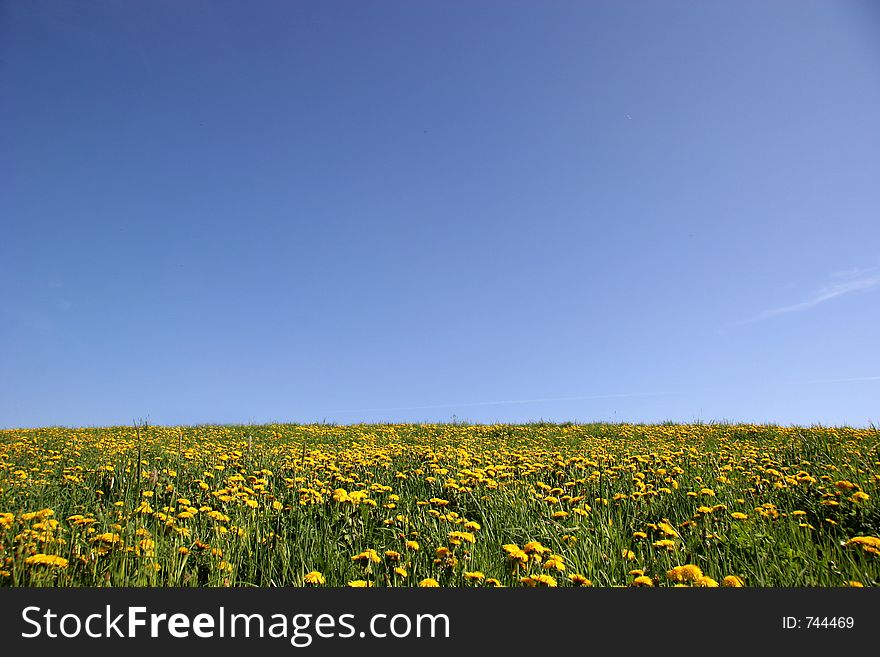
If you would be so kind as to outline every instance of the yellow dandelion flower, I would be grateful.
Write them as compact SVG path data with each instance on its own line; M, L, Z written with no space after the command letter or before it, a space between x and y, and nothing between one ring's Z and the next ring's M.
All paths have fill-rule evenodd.
M679 533L672 526L669 522L664 520L664 521L657 524L657 530L664 536L672 538L678 537Z
M36 554L26 558L24 562L28 565L38 565L59 568L63 569L68 567L68 560L59 556L44 554Z
M356 562L360 562L365 565L372 563L379 564L382 560L376 551L372 549L368 549L352 557L352 561Z
M554 569L558 571L564 571L566 568L563 557L559 555L551 555L545 562L542 567L547 570Z
M461 531L453 531L448 534L450 544L455 545L460 545L465 542L470 544L474 544L476 540L473 533Z
M549 548L544 547L540 542L536 541L531 541L524 544L523 551L527 554L536 554L541 555L551 552Z
M521 578L520 582L530 587L557 587L557 581L552 576L541 574L531 575Z
M705 575L698 566L691 564L684 565L675 567L667 572L667 578L674 582L696 582Z
M653 580L646 576L638 576L632 581L631 586L638 587L653 587L654 585Z
M324 575L318 571L309 571L303 578L304 583L310 585L324 585L326 582Z
M509 561L518 564L527 564L529 560L529 557L527 553L514 544L503 545L502 547L506 554Z
M724 577L721 583L723 587L744 587L744 583L742 579L733 575L729 575Z
M100 543L108 545L112 545L123 542L121 538L117 533L108 532L93 536L91 540L94 543Z
M857 536L850 539L844 543L844 547L859 547L865 552L876 556L880 554L880 538L872 536Z

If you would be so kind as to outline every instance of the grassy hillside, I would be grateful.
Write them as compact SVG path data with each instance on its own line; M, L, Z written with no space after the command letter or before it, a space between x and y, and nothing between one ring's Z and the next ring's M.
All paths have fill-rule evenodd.
M880 584L880 435L877 429L780 427L744 425L455 425L434 425L121 427L80 429L54 428L0 431L0 585L33 586L429 586L606 586L657 585L835 586Z

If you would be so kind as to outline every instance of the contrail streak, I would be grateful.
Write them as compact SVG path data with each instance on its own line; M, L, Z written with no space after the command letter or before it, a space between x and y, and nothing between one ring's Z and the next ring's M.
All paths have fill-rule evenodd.
M736 322L734 326L749 324L762 321L773 317L785 314L806 311L835 298L855 292L869 290L880 285L880 276L874 275L828 286L824 286L815 292L812 297L805 301L765 311L756 316Z
M880 376L865 376L861 377L843 378L836 379L812 380L801 382L807 384L816 384L839 383L855 382L874 381L880 381Z
M509 400L454 403L400 407L368 408L338 410L330 412L339 413L374 412L435 409L482 406L524 404L561 401L589 400L637 397L659 396L679 394L674 392L635 392L631 393L621 393L579 396Z

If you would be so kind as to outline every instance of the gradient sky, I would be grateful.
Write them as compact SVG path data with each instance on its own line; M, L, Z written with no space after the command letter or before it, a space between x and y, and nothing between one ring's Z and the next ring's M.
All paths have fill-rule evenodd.
M880 422L880 13L869 2L499 2L62 2L11 0L0 10L0 426L184 423L435 421L730 421L867 425Z

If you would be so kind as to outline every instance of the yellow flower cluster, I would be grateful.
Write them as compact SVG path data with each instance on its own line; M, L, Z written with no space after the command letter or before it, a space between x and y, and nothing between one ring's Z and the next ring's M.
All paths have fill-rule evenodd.
M0 430L0 559L0 586L232 586L236 585L550 587L621 586L835 586L880 584L880 538L872 534L880 507L880 433L877 429L776 427L756 425L491 425L399 424L341 426L276 424L261 426L55 428Z

